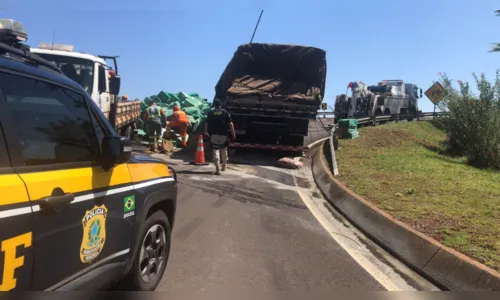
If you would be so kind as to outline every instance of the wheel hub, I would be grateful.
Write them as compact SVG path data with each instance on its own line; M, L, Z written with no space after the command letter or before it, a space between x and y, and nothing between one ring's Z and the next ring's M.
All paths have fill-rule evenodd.
M166 248L166 237L164 228L161 225L157 224L150 228L146 234L142 243L139 259L141 273L141 277L143 281L148 283L153 281L160 275L159 272L165 262Z

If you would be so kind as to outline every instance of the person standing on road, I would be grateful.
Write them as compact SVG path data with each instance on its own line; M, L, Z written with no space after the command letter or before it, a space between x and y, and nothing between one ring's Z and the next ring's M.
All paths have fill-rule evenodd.
M214 108L209 112L206 120L204 134L209 137L213 152L213 159L216 170L215 174L220 176L221 171L225 171L228 158L227 148L229 144L229 140L228 133L230 133L233 141L236 137L234 126L230 115L226 110L222 108L220 99L214 99Z
M148 136L149 136L149 145L150 151L157 152L161 147L161 135L163 126L162 125L166 124L166 117L165 113L161 107L158 107L156 101L153 101L150 107L147 108L145 112L144 119L146 123Z
M180 110L179 106L175 105L173 109L172 121L167 123L167 133L169 130L169 128L179 128L179 131L182 139L181 143L181 147L186 147L187 145L186 136L187 138L187 129L191 124L188 117L184 111Z

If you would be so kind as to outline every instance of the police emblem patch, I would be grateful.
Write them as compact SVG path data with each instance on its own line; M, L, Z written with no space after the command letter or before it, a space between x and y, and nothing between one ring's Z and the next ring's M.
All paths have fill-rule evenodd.
M104 246L106 239L106 218L108 209L103 205L101 206L94 206L94 208L86 212L86 213L82 219L83 234L80 252L80 258L83 263L90 263L100 254Z

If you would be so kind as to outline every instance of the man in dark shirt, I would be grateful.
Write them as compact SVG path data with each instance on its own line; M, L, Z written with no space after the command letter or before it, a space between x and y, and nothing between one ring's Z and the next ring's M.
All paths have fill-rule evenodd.
M166 122L166 116L164 111L161 107L157 106L156 101L153 101L150 107L147 108L144 114L144 121L146 122L146 126L149 138L150 151L156 152L162 148L161 133L162 135L162 127Z
M221 107L221 101L217 97L214 101L214 107L208 114L205 126L205 135L209 136L211 145L213 150L213 159L216 169L215 175L221 175L220 171L224 171L226 168L228 157L227 149L229 142L228 134L230 133L233 140L236 138L234 127L230 114L226 110Z

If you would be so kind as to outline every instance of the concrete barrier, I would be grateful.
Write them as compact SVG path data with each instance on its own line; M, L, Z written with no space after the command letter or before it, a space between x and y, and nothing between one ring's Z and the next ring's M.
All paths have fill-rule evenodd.
M408 265L426 277L438 284L450 290L459 291L475 291L500 290L500 273L456 251L441 244L437 241L411 228L407 225L396 219L353 192L333 176L324 157L324 149L321 145L313 157L312 166L313 175L317 185L327 200L343 214L350 221L374 241Z

